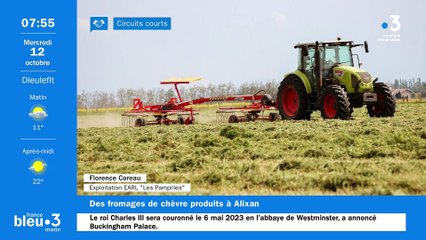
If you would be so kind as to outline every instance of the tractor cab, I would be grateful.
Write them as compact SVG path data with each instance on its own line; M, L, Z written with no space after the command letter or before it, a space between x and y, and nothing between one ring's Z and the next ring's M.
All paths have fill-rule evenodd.
M306 74L313 86L315 91L318 87L318 78L321 72L321 80L327 81L333 78L333 68L340 66L346 66L352 68L345 68L355 70L354 57L358 58L358 70L360 66L358 55L352 53L352 47L364 46L367 53L368 51L368 45L366 41L364 44L355 44L351 41L339 41L334 41L315 43L306 43L298 44L294 47L299 49L299 60L298 69ZM342 71L337 71L337 75L341 75ZM316 59L318 59L318 63L316 63Z

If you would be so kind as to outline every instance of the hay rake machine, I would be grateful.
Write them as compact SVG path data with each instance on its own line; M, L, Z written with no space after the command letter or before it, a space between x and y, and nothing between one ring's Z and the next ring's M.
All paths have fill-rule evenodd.
M196 105L214 102L251 102L242 106L234 107L219 107L216 113L216 120L222 122L226 121L230 123L246 122L259 120L276 121L279 117L276 102L265 91L261 90L252 95L236 95L226 96L206 97L185 101L183 101L179 90L178 85L183 84L188 84L202 79L197 77L194 78L173 78L160 82L160 84L170 84L174 86L178 98L170 98L167 103L156 105L144 105L140 98L133 98L133 108L129 111L122 113L122 125L126 127L139 127L149 125L162 124L166 125L179 124L189 125L195 122L195 116L199 114L201 110L193 108Z

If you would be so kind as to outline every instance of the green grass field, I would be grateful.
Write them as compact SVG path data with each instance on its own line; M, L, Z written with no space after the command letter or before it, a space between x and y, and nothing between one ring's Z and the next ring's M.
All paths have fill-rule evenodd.
M203 109L196 124L187 126L178 125L170 126L148 126L140 128L120 128L121 117L119 112L78 114L78 193L83 195L83 173L146 173L148 183L191 183L191 194L212 195L239 195L243 194L260 195L308 195L339 194L362 195L385 195L426 194L426 103L399 103L395 118L369 118L365 108L355 110L353 119L348 121L336 120L323 120L316 111L311 121L297 121L255 122L234 124L216 123L215 112L211 109Z

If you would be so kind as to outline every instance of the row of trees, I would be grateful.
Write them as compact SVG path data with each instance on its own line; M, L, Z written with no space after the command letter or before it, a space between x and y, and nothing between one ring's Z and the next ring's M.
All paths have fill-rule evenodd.
M144 104L158 104L166 102L173 97L177 97L173 87L169 86L164 86L160 88L146 89L142 88L138 89L127 89L121 88L115 92L97 91L92 92L82 91L77 97L78 108L83 109L115 108L116 107L131 107L133 98L137 97L141 98ZM223 96L247 94L253 94L260 90L264 90L274 98L277 94L279 82L273 80L263 82L249 82L243 83L238 86L232 83L210 84L206 86L202 85L180 86L179 88L181 95L184 100L188 100L203 97Z

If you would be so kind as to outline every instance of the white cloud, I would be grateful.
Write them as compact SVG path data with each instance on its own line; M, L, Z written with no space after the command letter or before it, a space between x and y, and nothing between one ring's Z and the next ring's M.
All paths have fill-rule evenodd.
M43 119L47 117L48 116L46 112L44 111L39 111L41 112L29 113L28 115L33 118L36 119Z
M285 23L287 18L286 15L285 15L282 13L273 13L271 16L271 17L275 23L279 24L283 24Z

